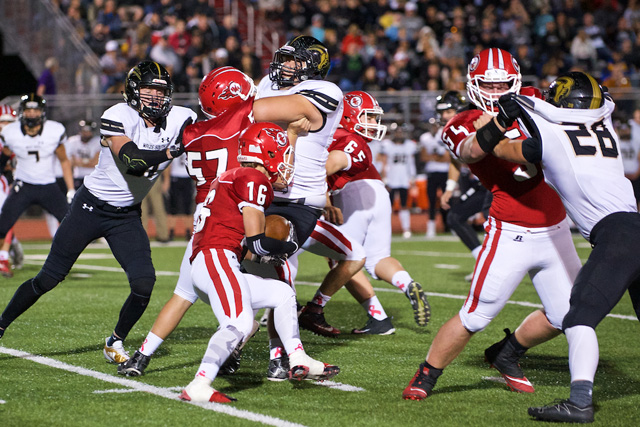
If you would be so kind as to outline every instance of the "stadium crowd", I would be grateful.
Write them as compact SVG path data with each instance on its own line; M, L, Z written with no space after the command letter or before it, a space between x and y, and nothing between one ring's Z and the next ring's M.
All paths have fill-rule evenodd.
M636 0L618 1L541 0L524 2L520 0L467 1L389 0L282 0L254 2L269 21L279 23L287 40L298 34L311 34L326 45L331 57L332 73L328 76L344 90L389 91L408 89L421 90L464 90L466 64L479 51L490 46L502 48L515 55L526 81L545 86L559 74L577 66L588 71L609 88L637 86L640 61L640 5ZM268 65L253 53L253 48L243 37L232 16L219 16L209 0L57 0L59 5L78 32L100 58L104 70L103 85L104 92L119 92L127 70L147 56L167 67L174 77L178 91L196 91L199 80L216 66L232 65L255 79L262 78Z

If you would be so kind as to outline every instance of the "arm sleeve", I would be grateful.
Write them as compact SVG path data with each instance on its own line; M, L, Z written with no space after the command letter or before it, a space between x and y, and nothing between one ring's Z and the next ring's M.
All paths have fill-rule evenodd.
M286 254L293 254L298 248L296 243L289 241L282 241L268 237L263 232L261 234L249 237L246 240L249 250L253 253L260 256Z
M533 163L539 163L542 159L542 146L541 141L536 138L528 138L522 142L522 152L523 156L528 162Z
M129 141L122 146L118 154L119 159L125 164L130 172L135 175L140 175L146 171L149 167L154 166L169 160L165 150L140 150L133 141Z

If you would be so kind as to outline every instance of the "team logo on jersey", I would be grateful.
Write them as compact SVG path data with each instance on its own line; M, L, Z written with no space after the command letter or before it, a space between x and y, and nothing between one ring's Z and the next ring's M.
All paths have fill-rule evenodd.
M354 108L358 108L363 104L363 100L362 97L358 96L351 96L348 101L350 106Z
M234 81L233 81L228 84L228 85L218 97L220 99L225 100L230 98L235 97L240 95L242 91L242 86L238 83Z
M479 64L480 59L479 56L475 56L471 61L469 65L469 71L471 72L475 71Z
M281 147L283 147L287 144L287 140L286 133L273 128L265 128L264 131L266 133Z

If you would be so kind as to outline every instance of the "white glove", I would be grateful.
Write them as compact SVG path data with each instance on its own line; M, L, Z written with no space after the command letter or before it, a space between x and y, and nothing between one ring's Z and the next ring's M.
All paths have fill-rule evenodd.
M66 196L68 204L72 204L71 203L75 195L76 191L73 189L67 191Z

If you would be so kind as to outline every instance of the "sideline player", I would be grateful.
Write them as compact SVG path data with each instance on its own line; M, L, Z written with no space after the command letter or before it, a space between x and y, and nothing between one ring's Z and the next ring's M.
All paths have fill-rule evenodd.
M460 311L440 328L430 347L427 356L402 394L404 399L423 400L430 394L443 371L461 352L474 334L484 329L503 308L525 274L529 275L544 307L530 314L512 335L507 329L507 337L484 351L488 362L499 371L511 389L518 392L534 392L533 388L517 362L527 349L559 335L563 319L569 308L569 297L573 281L580 267L580 261L574 247L562 202L555 192L544 183L542 172L539 164L520 165L499 159L481 149L497 131L495 120L510 130L499 134L511 138L522 136L522 130L510 115L498 109L497 99L506 93L533 92L532 88L521 88L521 77L517 61L507 52L493 47L482 51L471 60L468 69L467 91L470 99L480 109L461 112L452 119L445 128L443 137L454 156L464 162L494 196L489 217L485 225L486 233L482 249L477 260L469 294Z
M415 281L396 259L390 256L391 244L391 205L389 195L372 161L368 140L383 140L387 127L381 124L383 111L374 97L364 91L352 91L344 95L344 109L340 125L328 150L329 154L326 166L333 206L325 207L325 217L337 225L339 230L363 246L366 254L365 268L373 278L383 280L403 291L411 303L416 323L420 326L426 326L430 318L430 307L420 284ZM367 324L362 328L352 330L353 334L374 334L387 335L395 331L371 284L363 273L359 273L345 285L349 291L365 309L368 315ZM300 316L300 324L307 323L306 328L319 330L318 319L308 316L318 304L323 308L337 290L327 289L323 283Z
M98 163L100 152L100 137L95 134L98 124L88 119L79 121L79 133L70 137L66 144L67 153L72 165L75 189L77 189L82 185L84 178L90 174Z
M67 212L74 190L71 166L64 145L67 139L65 128L61 123L46 119L46 101L41 97L32 93L21 97L18 113L18 120L4 127L0 134L3 144L2 153L0 157L0 169L4 169L8 160L14 155L17 162L12 188L0 215L0 241L4 239L22 214L29 206L37 204L61 221ZM59 158L67 188L67 196L56 187L53 158ZM4 277L13 277L8 262L8 251L2 250L0 254L0 271Z
M123 345L124 340L147 307L155 281L155 270L152 263L150 245L140 219L140 203L161 173L180 152L182 128L196 117L195 113L184 107L172 107L173 84L165 68L154 61L143 61L131 69L126 77L124 97L126 103L119 103L104 111L101 120L102 147L98 164L78 191L53 240L50 252L40 272L20 286L0 317L0 337L12 322L30 307L45 293L55 288L66 276L85 247L94 240L102 237L106 239L115 257L127 274L131 291L123 306L113 333L105 339L103 354L109 362L122 363L130 358ZM73 182L69 173L69 186Z
M0 251L0 274L5 275L11 272L11 268L18 269L22 268L24 260L24 253L22 247L15 234L12 228L3 241ZM10 158L9 161L0 173L0 209L11 191L10 185L13 181L13 166ZM4 104L0 106L0 133L6 125L16 121L17 116L13 108L9 104ZM8 252L8 259L12 266L4 265L3 255L2 251ZM3 145L0 138L0 150L2 150Z
M240 136L238 160L241 166L223 173L213 183L201 209L194 231L191 275L196 292L204 300L209 302L220 325L210 340L195 379L185 388L180 397L185 400L203 402L229 402L235 400L213 389L210 385L217 375L220 368L238 345L251 334L254 322L254 309L273 308L276 329L290 360L289 379L328 379L339 373L339 368L313 359L307 355L300 340L295 295L292 288L283 282L242 273L240 263L244 238L251 253L262 256L294 253L299 247L293 238L283 242L265 236L265 210L274 199L272 186L278 180L288 183L292 177L289 171L293 165L287 163L291 149L285 133L279 126L268 122L251 124Z
M571 375L570 398L548 406L529 408L528 413L539 420L584 423L594 421L594 409L592 401L593 384L599 357L598 343L595 328L628 291L636 314L640 320L640 267L637 256L640 251L640 220L631 183L625 178L618 142L611 119L615 105L592 76L582 72L570 72L561 75L551 84L545 100L518 97L523 108L520 118L526 129L521 141L500 144L494 151L496 156L521 163L528 162L539 162L543 165L545 178L559 194L570 216L585 239L591 243L593 249L577 277L572 291L570 308L561 325L569 344L569 364ZM505 97L498 102L508 111L516 104L515 98ZM500 140L493 139L483 148L488 151Z

